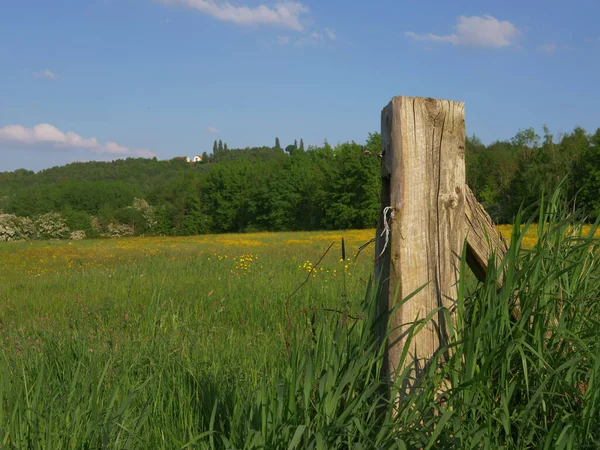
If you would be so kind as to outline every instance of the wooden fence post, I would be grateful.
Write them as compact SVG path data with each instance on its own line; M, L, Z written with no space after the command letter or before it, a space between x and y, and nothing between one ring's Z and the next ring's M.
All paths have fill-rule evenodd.
M379 312L379 335L384 339L389 318L390 333L387 337L385 369L390 381L412 361L415 365L409 383L417 382L433 357L447 339L443 313L436 314L412 340L407 359L400 365L410 323L426 318L436 307L444 307L453 312L458 293L458 284L463 245L467 240L467 262L477 277L483 280L491 253L496 252L496 262L500 263L507 247L506 242L496 231L491 220L466 184L465 175L465 132L464 103L427 98L398 96L394 98L382 111L381 133L382 141L382 183L381 204L375 252L375 272L381 285ZM423 286L424 288L389 315L395 304Z
M460 102L399 96L394 98L382 111L382 207L379 221L376 248L376 273L382 283L380 313L382 318L380 332L384 332L387 315L395 303L425 285L423 289L397 310L390 319L391 333L388 337L387 367L388 375L393 379L399 365L409 323L422 319L440 305L453 310L453 303L457 297L460 262L465 236L465 135L464 104ZM407 362L414 361L416 372L412 375L418 378L445 339L444 333L445 327L443 315L439 313L413 338ZM386 222L390 234L386 240Z

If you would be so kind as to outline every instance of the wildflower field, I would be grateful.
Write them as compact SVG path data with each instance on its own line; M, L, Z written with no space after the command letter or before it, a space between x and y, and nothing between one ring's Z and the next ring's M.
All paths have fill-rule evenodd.
M155 338L169 345L174 353L194 352L215 376L234 373L236 378L256 379L258 372L283 355L288 315L299 309L321 307L350 308L359 302L372 269L373 250L372 246L355 259L358 247L374 237L374 229L333 233L267 233L186 237L161 237L76 241L40 241L3 244L0 248L0 323L1 347L7 355L22 357L43 352L46 340L58 345L70 344L79 347L93 357L110 353L111 357L133 349L137 352ZM341 239L343 235L347 251L346 260L341 260ZM294 290L306 281L305 285L293 295ZM324 253L323 261L312 269Z
M159 402L145 412L152 429L176 434L165 440L165 449L184 443L203 426L197 412L199 401L207 412L206 427L216 398L231 402L231 392L251 392L261 381L273 376L285 361L292 328L311 314L306 309L325 307L349 312L361 302L372 269L373 246L354 258L360 245L374 237L374 230L318 233L268 233L182 237L159 237L72 241L35 241L4 243L0 246L0 348L5 372L0 387L0 398L22 381L23 390L2 406L0 420L0 448L31 432L20 430L5 431L14 414L24 413L30 405L21 403L20 394L27 395L28 383L41 383L30 398L43 410L64 402L60 418L51 415L55 432L63 432L58 449L80 438L76 428L89 426L91 412L114 415L110 402L132 400L140 409L143 402ZM174 415L157 413L156 408L164 408L177 410L176 429L168 422L160 426L153 421ZM346 260L341 259L341 237L345 242ZM92 388L97 396L87 399ZM107 421L106 415L93 420Z
M431 384L409 403L412 407L394 417L377 415L380 387L375 377L383 357L372 341L373 327L367 313L375 294L367 289L373 268L373 245L356 256L360 246L374 237L375 229L338 232L271 233L110 239L105 240L13 242L0 244L0 449L33 448L165 448L364 448L459 447L467 443L478 448L478 442L520 444L533 441L540 415L557 414L541 391L575 391L574 398L561 398L562 411L580 418L586 401L596 409L599 394L589 394L590 373L599 370L593 335L580 339L582 351L564 347L565 337L574 331L568 328L551 344L577 363L548 376L547 349L506 345L508 331L474 330L484 334L476 349L469 347L469 358L482 358L473 366L458 346L455 359L444 370L466 371L459 379L471 383L441 406L433 399L441 374L432 372ZM514 395L538 395L530 404L523 398L502 397L503 385L489 386L489 379L524 379ZM489 297L489 305L463 314L465 323L471 313L496 325L502 312ZM505 345L506 368L490 367L490 354L500 354L484 345ZM467 276L469 294L482 299L492 295L489 287ZM533 224L521 238L522 251L535 247L539 231ZM464 406L479 402L491 407L478 417ZM540 337L539 329L521 330L521 341ZM519 429L517 414L532 416L531 422ZM530 405L519 413L505 409L520 402ZM512 228L500 227L500 232L510 239ZM590 414L586 427L599 422ZM544 377L552 377L554 385L545 385ZM556 428L553 443L563 429ZM466 427L471 414L473 429ZM432 416L425 412L437 408Z

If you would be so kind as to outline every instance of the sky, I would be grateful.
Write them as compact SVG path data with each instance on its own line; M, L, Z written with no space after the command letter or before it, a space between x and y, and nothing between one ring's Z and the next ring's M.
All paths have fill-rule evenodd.
M277 136L284 146L302 138L307 146L352 141L365 142L369 132L379 131L381 109L396 95L432 97L465 102L467 135L475 134L485 143L512 138L520 129L534 127L539 133L546 124L554 134L572 131L577 125L593 133L600 125L600 29L597 25L600 3L596 0L500 0L374 0L370 1L310 0L269 2L262 0L5 0L0 3L0 172L23 168L36 171L70 162L135 157L171 158L212 152L213 140L224 140L230 149L273 144Z

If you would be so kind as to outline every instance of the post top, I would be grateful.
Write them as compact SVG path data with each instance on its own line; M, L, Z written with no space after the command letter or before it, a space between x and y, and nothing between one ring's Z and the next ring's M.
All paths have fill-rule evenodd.
M399 96L394 96L393 95L392 100L401 100L403 99L407 101L429 101L427 102L436 101L444 101L456 103L465 103L462 101L458 101L447 99L442 99L430 97L413 96L397 95Z

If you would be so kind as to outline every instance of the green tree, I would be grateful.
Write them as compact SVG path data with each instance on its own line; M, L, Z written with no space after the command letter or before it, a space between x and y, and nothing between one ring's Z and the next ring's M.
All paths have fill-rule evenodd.
M202 206L201 191L198 180L189 175L186 175L172 182L169 188L169 192L167 198L169 206L167 213L171 218L171 233L175 235L193 235L207 233L211 231L211 219L204 211ZM158 221L165 220L160 212Z
M477 136L473 135L471 137L467 136L465 142L465 154L466 176L467 183L469 186L476 194L481 192L485 177L485 171L482 165L483 156L486 149L485 145L481 141Z
M372 156L377 156L381 151L381 137L380 133L376 132L368 133L368 138L365 147L368 149Z
M543 193L548 194L554 191L563 178L569 180L573 172L573 165L578 156L588 145L588 140L584 130L576 129L571 136L566 136L560 144L555 144L553 137L547 127L544 127L544 143L539 147L539 137L529 129L526 138L520 137L520 133L513 139L513 143L520 146L520 155L519 164L510 187L511 197L505 208L510 212L510 216L504 219L511 221L513 216L521 204L528 205L538 200ZM570 144L575 144L570 148Z
M600 215L600 197L598 194L600 191L600 127L592 136L587 136L582 128L577 127L573 133L563 136L561 143L561 150L564 154L569 156L572 161L572 195L576 197L576 203L585 213L589 215L589 219L594 220Z
M305 151L304 143L302 138L301 137L299 150L304 151Z
M114 218L121 224L128 225L132 227L135 235L143 234L146 230L145 222L146 222L141 212L133 208L129 207L125 207L115 211Z
M70 230L74 231L79 230L83 230L86 234L87 237L95 237L96 234L92 227L91 218L85 211L80 211L72 209L70 205L68 205L63 208L61 212L61 216L65 219L66 223Z
M466 173L467 183L473 191L480 202L495 222L505 222L511 213L506 206L511 200L514 194L510 188L519 166L520 151L509 141L497 141L486 147L476 135L466 137L465 153Z
M353 142L339 145L334 150L334 161L327 175L325 187L326 194L322 206L325 211L325 223L328 228L343 229L372 227L376 226L379 209L380 175L380 163L379 158L374 158L364 153L364 147ZM381 137L377 134L371 134L366 146L375 148Z
M275 148L277 149L281 149L280 142L278 137L276 137L275 140Z
M267 193L265 187L269 174L269 161L243 159L241 158L215 165L208 174L203 184L203 193L206 204L206 211L209 211L213 221L214 230L218 232L243 232L257 226L256 216L264 216L268 214L264 205L264 200Z
M155 209L155 214L156 224L154 228L154 234L163 236L170 235L174 234L172 225L171 206L166 203L160 203Z
M99 226L102 228L106 228L109 224L115 222L115 209L111 204L105 203L100 209L97 216Z
M530 149L538 148L539 144L540 137L533 128L529 128L524 130L519 130L515 136L511 139L511 143L516 147L524 147Z

